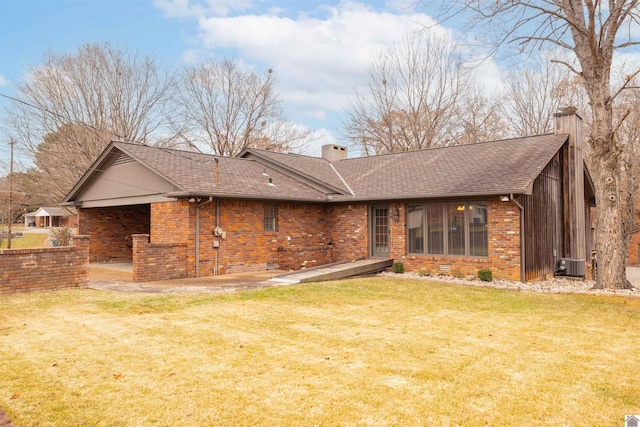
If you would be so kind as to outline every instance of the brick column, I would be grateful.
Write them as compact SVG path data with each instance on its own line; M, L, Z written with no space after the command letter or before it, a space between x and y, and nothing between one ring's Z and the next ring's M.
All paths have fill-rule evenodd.
M86 287L88 282L90 255L90 237L87 235L75 235L77 236L72 236L71 245L76 248L78 261L77 262L77 278L79 287Z
M142 281L145 273L145 257L146 249L149 244L150 234L132 234L132 241L133 247L132 251L133 271L133 281L135 282Z

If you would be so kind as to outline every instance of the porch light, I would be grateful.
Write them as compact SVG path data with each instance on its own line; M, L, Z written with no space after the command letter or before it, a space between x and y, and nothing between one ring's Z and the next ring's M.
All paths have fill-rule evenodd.
M510 196L501 196L500 199L502 202L506 202L510 200L509 197Z
M464 205L460 205L455 208L459 211L463 211L465 210L465 206Z
M400 215L398 207L394 207L393 213L392 215L394 222L399 222Z

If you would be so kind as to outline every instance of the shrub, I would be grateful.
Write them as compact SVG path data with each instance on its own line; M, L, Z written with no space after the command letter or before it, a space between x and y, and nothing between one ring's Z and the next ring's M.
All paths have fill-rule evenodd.
M465 273L463 272L461 268L457 267L450 271L451 275L456 278L461 279L465 277Z
M492 272L490 269L484 268L479 270L477 276L481 281L490 282L492 281Z
M392 268L394 273L400 274L404 273L404 267L403 263L399 262L397 262L393 264Z
M51 235L52 241L57 243L56 247L57 246L70 246L71 242L71 239L73 232L71 228L65 226L65 227L54 228L50 231Z

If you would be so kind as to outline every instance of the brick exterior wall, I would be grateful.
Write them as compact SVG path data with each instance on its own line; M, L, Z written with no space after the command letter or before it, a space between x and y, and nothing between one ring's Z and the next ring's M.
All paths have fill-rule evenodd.
M133 282L140 282L184 278L188 277L187 264L187 244L183 243L159 243L153 244L149 243L149 234L135 234L132 236L133 244Z
M150 241L140 242L141 252L137 252L134 261L134 280L157 280L168 277L196 277L196 211L199 210L199 275L204 276L278 268L296 270L338 261L367 258L369 254L369 203L326 205L278 203L278 229L274 232L264 232L264 203L259 201L242 201L220 200L218 226L226 232L226 239L214 236L216 224L216 201L200 201L200 208L186 200L151 204L145 220L144 211L117 211L109 215L101 209L81 210L81 226L89 219L101 243L94 245L100 254L106 251L123 257L126 253L129 234L149 234ZM406 203L402 201L389 203L390 217L397 207L400 221L390 220L390 243L391 257L405 264L406 271L430 271L437 274L443 265L475 276L480 268L490 268L495 278L520 280L520 212L514 204L492 199L488 201L488 218L489 256L485 258L443 256L407 255L405 223ZM106 234L107 225L115 218L123 218L126 223ZM144 224L149 221L149 233L128 233L137 225ZM172 267L163 274L161 266L163 257L169 257ZM184 270L173 260L180 252L184 258ZM113 241L119 245L115 250L109 249L108 243ZM92 251L92 259L99 259ZM141 269L136 277L135 268ZM214 242L218 242L218 248L214 248Z
M307 204L294 204L284 203L278 204L278 223L276 232L264 232L264 203L254 201L238 201L220 200L219 205L220 220L216 223L216 200L209 203L202 203L199 209L200 239L199 276L206 276L218 274L265 270L270 268L297 269L334 262L332 236L328 231L331 221L330 208ZM184 200L179 201L151 204L151 243L186 243L188 277L196 277L196 209L195 204ZM227 237L223 240L213 234L216 224L225 231ZM218 242L219 247L214 249L214 242Z
M487 268L492 269L493 277L498 279L521 280L520 235L520 211L513 203L502 202L498 199L491 199L488 203L488 250L489 256L485 258L473 257L440 256L426 255L407 255L406 235L404 223L406 204L402 203L390 203L391 213L396 206L399 210L401 221L397 222L391 221L391 258L404 264L405 271L412 272L448 273L452 270L460 269L465 275L477 275L478 269Z
M330 226L330 235L334 245L333 256L334 254L334 261L339 261L366 258L369 256L369 238L368 231L369 213L368 215L369 204L357 204L335 205L331 206Z
M85 288L88 281L88 267L90 247L89 236L77 235L72 238L72 246L49 248L21 249L10 249L0 250L0 294L53 290L72 288Z
M149 205L135 205L133 206L78 209L79 234L91 236L90 258L92 262L125 261L132 259L132 247L131 234L148 234L150 220Z

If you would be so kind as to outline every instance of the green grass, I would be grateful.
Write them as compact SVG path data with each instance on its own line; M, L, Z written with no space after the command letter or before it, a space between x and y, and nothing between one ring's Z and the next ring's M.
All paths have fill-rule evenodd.
M11 238L12 249L39 248L48 246L47 245L48 234L40 233L27 233L23 232L23 237L19 238ZM6 238L2 238L0 241L0 249L6 249L8 243ZM15 227L11 230L14 232L22 231L25 228L19 227ZM7 231L6 225L4 228L0 228L0 232Z
M265 425L505 425L620 426L625 414L638 413L640 398L637 373L640 362L640 300L589 296L528 294L404 279L372 278L303 285L232 294L164 295L125 294L91 291L65 291L0 297L0 405L18 426Z

